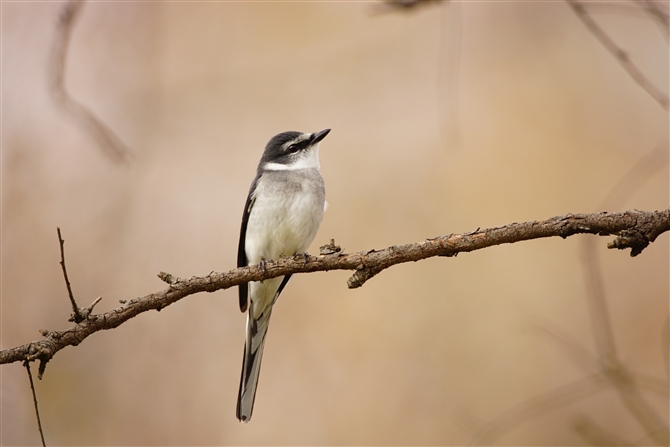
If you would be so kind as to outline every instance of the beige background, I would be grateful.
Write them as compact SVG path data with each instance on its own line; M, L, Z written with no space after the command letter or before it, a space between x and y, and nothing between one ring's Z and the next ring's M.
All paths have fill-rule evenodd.
M351 252L566 213L595 211L623 175L646 154L668 141L668 115L633 81L583 26L565 3L463 3L424 8L411 14L372 14L371 3L103 3L86 4L73 32L65 80L72 96L98 114L134 151L130 166L114 164L80 128L54 104L47 87L47 65L60 3L2 3L2 349L38 339L38 329L66 329L70 309L60 269L56 225L63 229L70 280L81 305L103 296L97 312L113 309L119 302L164 288L156 275L161 270L183 277L234 268L241 210L263 146L280 131L334 129L321 145L322 170L330 206L310 253L331 238ZM253 420L244 426L234 416L244 335L244 317L237 308L236 290L192 296L160 312L144 314L113 331L99 333L54 357L37 389L47 441L50 445L387 444L465 444L487 423L538 396L589 376L542 328L563 331L595 353L581 253L585 236L520 243L393 267L354 292L346 288L346 271L295 276L277 305L269 334ZM620 359L634 372L658 378L659 390L642 394L664 420L668 418L667 367L663 353L668 313L668 234L636 258L604 248L609 237L597 241L611 318ZM612 389L560 406L553 401L490 441L499 444L585 444L573 426L581 414L628 442L650 442ZM658 86L668 91L668 51L665 37L643 14L600 7L594 16ZM1 367L2 445L39 444L26 372L18 363ZM668 157L659 157L657 169L612 210L668 208Z

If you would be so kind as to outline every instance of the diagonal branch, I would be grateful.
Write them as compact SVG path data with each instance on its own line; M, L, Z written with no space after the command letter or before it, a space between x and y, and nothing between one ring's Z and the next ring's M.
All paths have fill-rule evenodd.
M30 363L27 359L25 362L24 360L24 365L27 370L28 375L32 393L35 410L38 426L42 444L43 447L46 447L39 411L37 398L31 371L30 367Z
M518 223L461 234L442 236L415 243L349 254L340 253L339 248L332 243L322 248L322 256L312 256L300 254L293 257L266 261L263 267L254 265L219 273L213 272L206 276L183 279L161 272L158 277L170 285L167 289L124 302L120 307L102 314L88 314L84 320L63 331L42 331L44 339L6 350L0 352L0 364L40 359L40 378L48 361L60 350L68 346L75 346L95 332L115 328L141 313L151 310L160 310L189 295L202 292L212 292L228 288L251 281L259 281L289 274L336 270L355 270L348 282L349 288L357 288L378 273L396 264L436 257L452 257L462 252L469 252L492 246L541 238L558 236L564 238L576 234L617 235L615 241L609 244L610 248L631 248L631 257L638 254L661 234L670 230L670 209L660 211L646 212L637 210L617 213L569 214L554 217L547 220Z

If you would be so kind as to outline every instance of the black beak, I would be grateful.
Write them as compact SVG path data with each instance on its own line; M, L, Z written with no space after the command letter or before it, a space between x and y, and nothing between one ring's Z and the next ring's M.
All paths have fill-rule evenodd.
M314 133L311 138L311 144L315 144L321 141L329 133L331 129L325 129L321 131Z

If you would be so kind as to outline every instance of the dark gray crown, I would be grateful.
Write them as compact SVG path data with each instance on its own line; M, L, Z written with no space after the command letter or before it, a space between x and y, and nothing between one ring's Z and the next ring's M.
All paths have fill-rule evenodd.
M289 163L295 154L306 149L320 141L329 133L330 129L325 130L311 134L307 134L295 131L289 131L278 134L271 138L267 144L260 162L259 167L269 162L282 164Z

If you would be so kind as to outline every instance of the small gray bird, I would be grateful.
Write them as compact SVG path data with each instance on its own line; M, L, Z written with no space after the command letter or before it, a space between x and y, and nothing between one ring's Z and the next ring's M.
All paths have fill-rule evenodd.
M243 213L238 252L238 267L258 264L270 259L275 260L282 256L290 256L305 252L315 237L325 210L325 186L319 171L320 167L318 153L319 143L331 130L327 129L315 133L285 132L274 136L267 144L257 169L257 174L251 186ZM241 422L248 422L251 418L259 376L264 343L273 306L292 275L288 275L257 282L246 283L239 286L239 303L242 313L248 310L244 354L236 415Z

